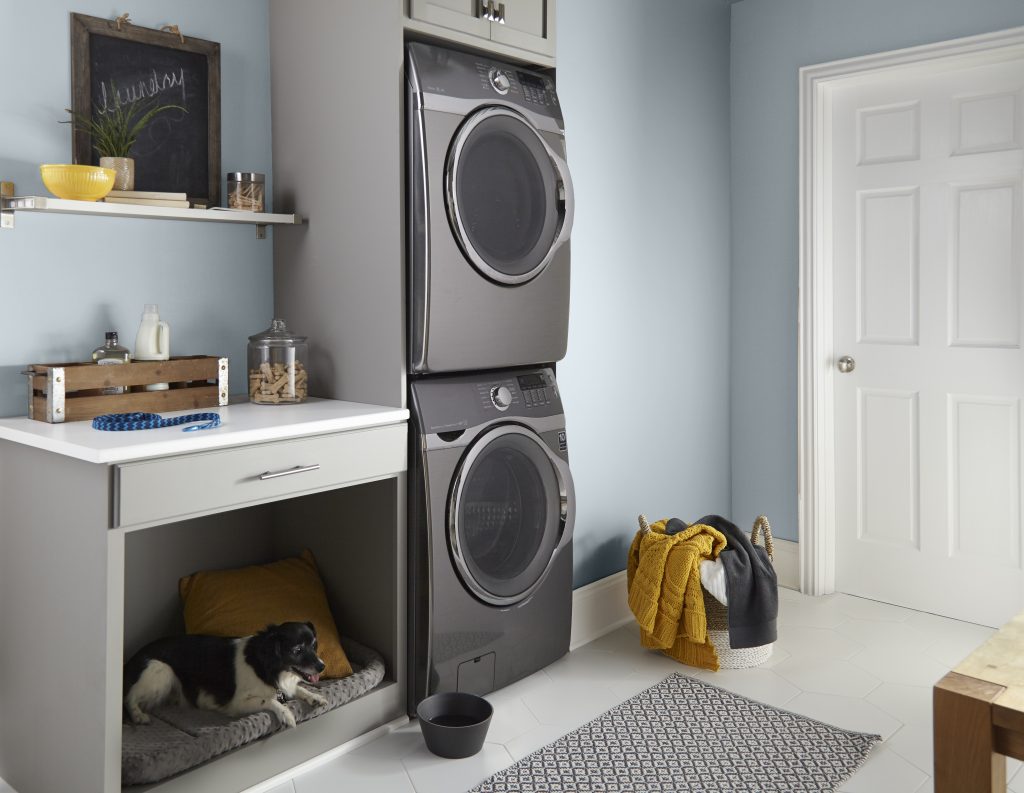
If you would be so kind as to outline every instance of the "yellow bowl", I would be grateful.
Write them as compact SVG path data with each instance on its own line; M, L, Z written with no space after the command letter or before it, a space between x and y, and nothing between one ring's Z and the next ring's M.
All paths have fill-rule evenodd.
M44 186L54 195L63 199L86 201L96 201L106 196L114 186L115 170L95 166L64 164L44 164L39 167Z

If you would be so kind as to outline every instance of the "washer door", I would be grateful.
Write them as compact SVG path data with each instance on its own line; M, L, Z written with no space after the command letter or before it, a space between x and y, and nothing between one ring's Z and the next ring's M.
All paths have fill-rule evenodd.
M457 471L451 488L448 513L449 543L454 563L465 585L479 599L494 605L509 605L529 597L542 583L558 553L571 539L574 514L574 493L567 463L551 451L535 433L516 425L504 425L486 432L470 448Z
M485 276L501 284L516 285L534 278L545 268L561 245L568 240L572 225L573 207L572 185L566 163L545 141L525 117L506 107L489 107L468 117L457 133L450 148L445 176L447 210L453 234L466 257Z

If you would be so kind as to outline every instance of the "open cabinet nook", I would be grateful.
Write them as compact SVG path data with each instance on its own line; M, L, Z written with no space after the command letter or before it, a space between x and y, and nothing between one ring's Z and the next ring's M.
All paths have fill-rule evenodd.
M405 715L405 410L315 400L321 415L335 405L348 419L295 425L289 437L254 443L245 419L268 409L242 404L226 408L225 434L201 438L169 428L114 441L81 425L54 427L22 419L0 419L0 496L7 507L0 525L0 621L27 641L4 642L0 654L4 668L30 670L31 686L10 676L0 684L0 712L19 715L2 719L2 777L21 793L61 790L117 791L240 791L290 771L306 761ZM286 729L259 714L266 729L248 729L247 743L200 758L196 767L151 784L128 784L129 755L137 760L140 751L186 751L189 743L232 721L202 710L196 729L156 712L151 725L131 725L122 712L122 666L139 648L156 639L185 632L178 580L199 571L234 569L297 557L309 550L315 559L331 611L357 677L371 661L377 673L369 685L332 709L299 707L299 725ZM143 455L163 443L214 446L180 454ZM62 447L63 453L42 448L42 437ZM90 455L113 458L105 464L81 459ZM266 477L267 473L300 469L300 474ZM98 450L95 445L118 442L124 445ZM58 750L60 763L46 756Z

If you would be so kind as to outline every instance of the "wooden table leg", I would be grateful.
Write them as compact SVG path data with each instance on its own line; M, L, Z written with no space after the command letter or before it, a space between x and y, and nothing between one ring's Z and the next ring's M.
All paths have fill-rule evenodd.
M951 672L935 685L933 691L934 793L1006 793L1006 761L1004 756L995 752L993 744L992 702L1006 689L998 685Z

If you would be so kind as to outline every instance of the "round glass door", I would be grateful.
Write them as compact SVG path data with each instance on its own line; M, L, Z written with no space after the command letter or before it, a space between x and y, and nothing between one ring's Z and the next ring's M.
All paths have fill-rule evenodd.
M565 523L566 487L550 458L550 453L534 435L519 427L507 426L492 431L479 440L467 454L454 481L449 508L449 538L454 561L465 584L476 596L488 603L506 605L526 598L540 585L554 557Z
M522 283L538 275L567 237L571 218L571 184L564 162L545 142L534 127L515 111L493 107L477 112L467 120L456 135L450 151L446 173L446 199L450 224L463 253L482 274L505 285Z

